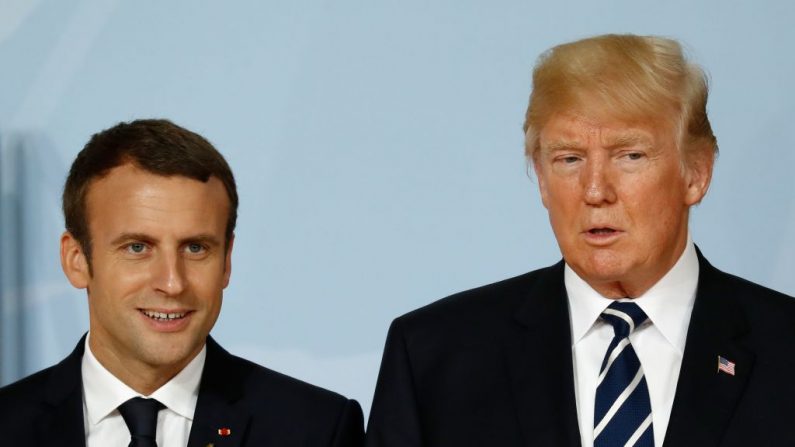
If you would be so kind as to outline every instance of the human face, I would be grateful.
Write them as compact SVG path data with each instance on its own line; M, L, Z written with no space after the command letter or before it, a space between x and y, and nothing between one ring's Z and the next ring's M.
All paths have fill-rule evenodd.
M711 156L693 163L684 163L677 145L676 132L666 123L629 123L613 119L595 119L589 113L554 114L540 132L538 153L533 159L543 203L548 211L551 224L565 261L583 279L604 296L614 298L639 296L658 281L677 261L687 242L689 207L702 199L708 187L712 164Z
M62 237L62 260L66 274L75 287L87 288L90 319L90 345L92 352L103 365L123 381L151 372L164 383L184 367L201 349L220 312L223 289L227 286L231 271L231 240L228 250L224 250L226 222L230 203L223 185L215 176L204 182L180 176L162 176L147 172L129 163L113 169L105 176L90 183L86 198L87 214L92 247L91 255L92 271L88 273L86 261L79 244L67 233Z

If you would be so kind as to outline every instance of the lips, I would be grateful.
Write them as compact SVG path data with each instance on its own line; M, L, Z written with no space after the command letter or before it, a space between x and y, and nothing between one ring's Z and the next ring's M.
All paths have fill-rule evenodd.
M607 235L612 234L617 232L618 230L615 229L610 227L595 227L588 230L586 231L589 233L593 235Z
M587 244L596 247L607 247L620 240L625 233L621 230L608 225L594 225L581 233L582 236Z

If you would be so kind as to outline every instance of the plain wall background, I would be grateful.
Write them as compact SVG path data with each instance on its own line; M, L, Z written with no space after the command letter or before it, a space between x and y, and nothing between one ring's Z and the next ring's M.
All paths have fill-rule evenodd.
M692 235L715 266L791 295L795 294L795 90L794 29L795 3L715 1L417 1L241 1L235 2L84 0L2 0L0 10L0 385L59 361L88 327L85 293L71 288L59 268L58 239L63 227L59 200L68 165L92 133L135 117L166 117L206 136L226 155L237 176L241 203L231 282L214 335L229 351L357 399L369 409L387 326L396 316L454 292L519 274L557 261L560 256L532 177L527 174L522 152L522 124L534 61L543 50L562 42L605 32L660 34L679 38L713 77L709 113L721 148L710 193L692 215Z

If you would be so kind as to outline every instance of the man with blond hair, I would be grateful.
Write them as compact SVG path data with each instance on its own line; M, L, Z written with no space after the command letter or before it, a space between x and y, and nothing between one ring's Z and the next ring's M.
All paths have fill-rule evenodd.
M454 295L395 319L390 328L369 422L366 444L371 447L456 446L710 446L795 445L795 432L788 427L795 410L795 382L791 380L791 347L795 341L795 302L789 297L722 272L710 265L693 243L688 230L689 209L700 202L709 188L717 146L706 112L708 91L704 71L686 59L678 42L669 39L629 35L603 35L553 47L540 58L533 75L533 88L525 120L526 154L535 171L542 200L563 257L560 263L504 281Z

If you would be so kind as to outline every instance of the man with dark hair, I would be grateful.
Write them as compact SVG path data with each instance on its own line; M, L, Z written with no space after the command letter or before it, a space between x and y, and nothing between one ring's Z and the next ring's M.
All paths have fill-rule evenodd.
M229 354L208 336L220 312L223 290L229 282L238 200L234 177L222 155L205 138L165 120L140 120L121 124L94 135L74 161L64 188L63 201L66 229L61 238L61 265L72 286L87 290L90 328L73 352L60 363L0 390L0 431L9 445L112 446L266 446L360 446L363 436L362 412L357 402L288 377Z
M390 328L369 421L366 446L370 447L497 446L613 447L795 445L795 432L789 427L795 411L792 347L795 342L795 299L719 271L707 262L692 242L688 227L689 209L700 202L709 187L717 145L706 112L707 82L701 69L686 59L677 41L653 36L605 35L556 46L541 57L533 73L533 88L525 120L526 154L536 173L541 198L563 257L556 265L449 297L396 319Z

